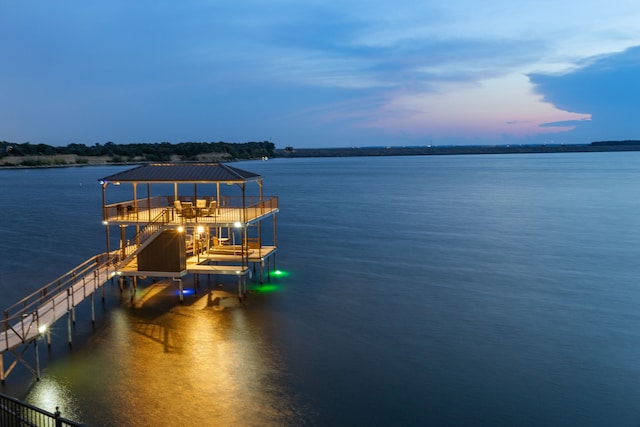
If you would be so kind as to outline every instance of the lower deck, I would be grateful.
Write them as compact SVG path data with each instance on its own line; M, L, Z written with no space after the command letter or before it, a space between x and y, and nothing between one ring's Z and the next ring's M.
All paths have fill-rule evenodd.
M120 266L117 270L117 274L122 276L139 277L145 276L156 277L181 277L187 274L213 274L239 276L250 274L252 263L254 268L259 267L260 271L260 280L262 280L262 271L266 261L268 270L269 259L274 259L277 251L277 246L263 246L259 248L242 250L241 246L222 246L186 257L186 269L180 272L160 271L147 271L139 270L138 266L137 257L133 257L126 265Z

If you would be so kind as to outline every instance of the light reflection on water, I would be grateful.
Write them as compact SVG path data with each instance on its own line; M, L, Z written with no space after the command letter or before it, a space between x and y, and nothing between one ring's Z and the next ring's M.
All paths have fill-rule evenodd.
M65 418L74 419L78 419L77 406L77 402L74 396L70 391L68 381L62 378L50 377L46 377L36 382L29 396L30 403L40 408L55 414L57 408L63 413Z
M47 368L41 381L29 392L26 401L53 411L58 405L64 417L79 420L92 426L127 426L294 425L298 411L292 405L282 385L282 369L278 355L264 338L263 326L269 322L256 321L257 314L239 305L237 298L230 292L231 307L221 308L218 289L209 289L189 298L181 306L175 296L173 286L169 286L139 308L119 306L109 310L107 324L100 326L89 338L89 344L73 350L68 358Z

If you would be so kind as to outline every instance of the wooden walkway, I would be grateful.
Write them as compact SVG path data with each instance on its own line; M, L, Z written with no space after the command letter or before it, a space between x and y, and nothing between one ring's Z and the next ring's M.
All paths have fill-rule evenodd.
M114 268L107 254L101 254L93 257L38 290L5 310L1 321L0 334L0 381L4 381L19 360L29 368L39 379L39 368L36 356L36 369L30 368L22 358L23 349L21 353L16 350L33 342L35 344L39 337L45 336L50 343L50 325L67 315L69 324L69 341L71 345L71 321L75 322L75 307L87 298L91 300L92 323L96 320L93 302L95 292L103 288L104 284L114 275ZM5 370L3 357L6 352L10 352L16 356L16 360Z

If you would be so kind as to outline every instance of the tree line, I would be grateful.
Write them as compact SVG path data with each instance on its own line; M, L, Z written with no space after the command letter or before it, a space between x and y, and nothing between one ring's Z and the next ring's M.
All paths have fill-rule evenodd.
M88 158L95 157L108 157L110 162L118 163L125 162L165 162L177 160L184 161L197 161L204 155L212 155L225 160L250 159L268 157L274 157L275 145L270 141L237 143L217 142L183 142L174 144L170 142L117 144L113 142L99 143L92 145L73 143L63 146L53 146L45 144L15 143L0 140L0 165L5 157L5 165L8 157L29 157L23 161L17 163L27 166L33 166L64 163L63 160L54 161L45 159L38 159L39 156L51 157L65 155L73 155L77 157L75 163L89 163ZM17 164L14 160L11 164Z

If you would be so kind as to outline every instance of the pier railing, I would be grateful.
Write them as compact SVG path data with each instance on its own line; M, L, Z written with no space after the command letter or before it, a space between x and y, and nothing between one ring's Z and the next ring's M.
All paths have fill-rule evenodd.
M11 349L21 344L29 342L39 336L45 328L71 310L86 297L92 294L106 282L114 268L113 264L117 256L116 252L110 255L105 253L90 258L86 261L4 310L2 319L0 323L0 353Z
M27 426L50 427L82 427L82 424L63 418L57 408L54 414L6 395L0 394L0 425L4 427L20 427Z

